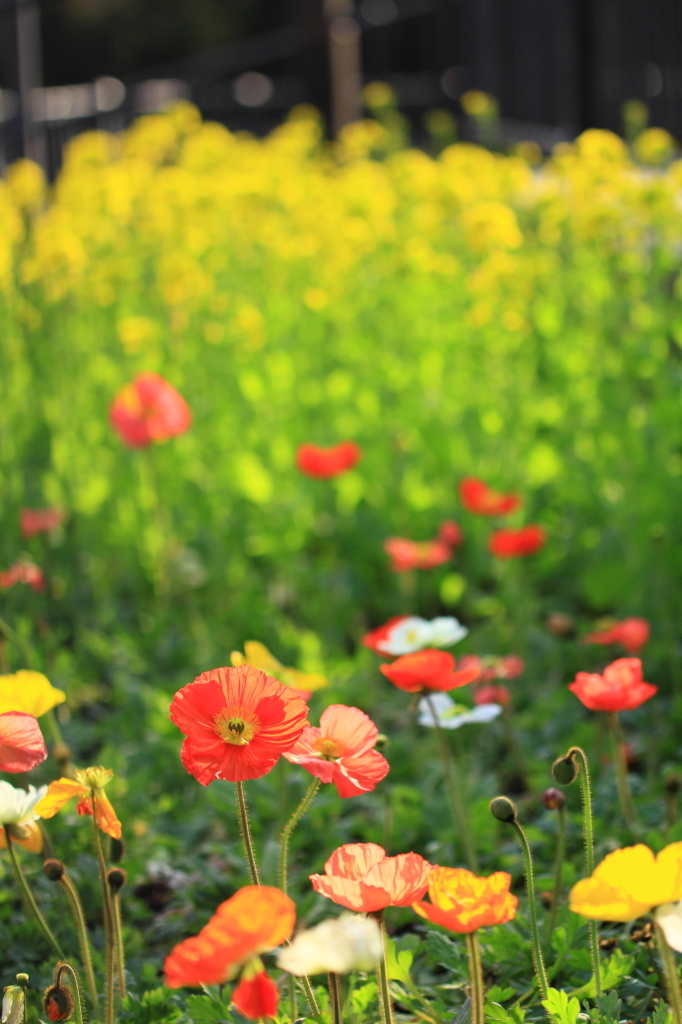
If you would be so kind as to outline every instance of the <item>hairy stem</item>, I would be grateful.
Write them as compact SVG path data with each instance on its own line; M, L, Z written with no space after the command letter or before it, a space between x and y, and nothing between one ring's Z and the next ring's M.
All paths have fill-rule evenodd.
M332 1015L332 1024L342 1024L342 1003L340 978L338 974L329 971L328 978L330 1006Z
M557 841L554 865L554 880L551 907L545 924L544 941L545 946L549 946L555 925L558 908L561 899L562 889L563 868L565 853L566 825L566 815L564 807L557 807L558 817Z
M74 922L79 944L81 959L87 980L89 995L93 1008L96 1013L98 1005L98 995L90 951L90 946L84 914L78 892L72 880L66 871L59 880L67 898Z
M382 1024L394 1024L394 1017L389 984L386 953L386 933L384 920L382 911L377 911L375 916L381 928L382 946L382 956L377 969L377 976L380 998L380 1004L382 1019Z
M485 1024L484 1009L485 995L480 948L476 930L465 935L469 966L469 970L471 993L471 1024Z
M576 766L580 785L583 813L583 828L587 873L590 877L594 870L594 848L593 821L589 764L586 753L579 747L572 747L567 754ZM590 947L596 996L601 996L602 992L597 922L589 918Z
M288 886L288 854L289 844L293 831L312 803L321 785L321 780L314 777L299 804L290 817L280 835L278 866L278 885L285 894Z
M55 979L55 986L62 988L61 974L65 973L69 974L71 983L70 987L74 998L74 1006L71 1019L77 1024L87 1024L87 1019L83 1011L81 997L80 983L77 974L70 964L65 962L58 964Z
M540 941L538 926L535 886L531 851L527 838L523 829L516 819L510 822L514 828L520 841L524 862L524 868L528 901L529 919L531 934L531 948L538 985L543 999L547 999L549 987Z
M472 843L464 805L461 794L463 788L461 778L445 731L440 724L431 696L427 692L426 699L434 724L438 740L443 768L444 783L448 802L457 833L456 839L460 845L464 859L469 869L474 873L478 873L479 869L475 852Z
M115 961L113 910L107 876L107 869L97 823L94 815L95 803L95 792L91 789L91 800L93 811L93 822L95 846L100 875L103 897L103 912L105 939L105 1024L114 1024L114 983Z
M125 965L125 955L122 931L121 913L120 906L120 892L112 892L112 916L114 947L114 951L116 966L116 971L118 978L118 988L121 999L126 998Z
M46 939L61 960L65 957L58 942L44 918L37 904L24 875L20 864L15 852L9 826L4 825L5 837L13 871L26 907L35 920Z
M245 853L248 862L251 879L253 885L260 886L260 879L253 846L248 816L248 811L244 793L243 781L236 781L236 788L240 821L240 830Z
M632 832L637 832L639 827L628 777L627 766L624 750L624 739L618 714L614 712L607 715L612 748L612 754L619 800L623 816L628 827Z
M677 965L674 953L670 947L659 924L654 920L654 928L656 941L662 965L666 991L669 1004L676 1024L682 1024L682 995Z

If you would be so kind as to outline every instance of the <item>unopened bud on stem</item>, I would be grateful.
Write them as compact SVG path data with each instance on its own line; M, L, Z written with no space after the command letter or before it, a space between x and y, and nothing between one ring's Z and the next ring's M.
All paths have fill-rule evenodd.
M566 803L566 798L562 791L552 787L544 791L541 798L543 805L548 809L556 810L565 807Z
M512 800L505 796L498 796L490 801L490 810L493 816L498 820L503 822L510 823L516 820L518 815L516 806Z
M552 766L552 773L556 781L562 785L570 785L577 778L578 770L573 758L567 755L557 759Z

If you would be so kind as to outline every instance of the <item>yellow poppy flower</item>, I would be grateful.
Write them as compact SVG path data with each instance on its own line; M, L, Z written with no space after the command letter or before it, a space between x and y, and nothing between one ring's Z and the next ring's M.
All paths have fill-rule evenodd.
M617 850L607 856L597 867L590 878L584 879L574 885L570 894L570 910L590 918L618 922L628 922L662 905L676 902L682 899L682 841L669 845L656 856L649 848L642 844Z
M44 674L30 670L21 670L13 674L0 675L0 714L9 711L17 711L26 713L38 718L67 699L65 693L52 685Z
M297 690L311 693L328 685L329 681L326 677L320 674L304 673L296 669L283 666L272 654L265 645L257 641L246 641L244 645L244 655L236 651L231 653L231 664L235 667L242 664L248 664L260 670L273 677L283 684Z
M100 767L93 767L75 771L76 780L61 778L51 783L45 795L36 806L35 811L41 818L52 818L72 797L79 797L77 810L80 815L93 815L97 824L103 832L116 839L121 838L121 825L111 804L103 789L113 776L113 771Z

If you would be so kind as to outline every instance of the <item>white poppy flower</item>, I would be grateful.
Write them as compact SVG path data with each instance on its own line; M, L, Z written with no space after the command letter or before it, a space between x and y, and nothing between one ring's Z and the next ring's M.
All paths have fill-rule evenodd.
M3 1024L22 1024L25 1016L25 995L23 990L20 986L14 985L5 987L0 1014L0 1019Z
M495 703L487 703L478 705L472 709L454 703L446 693L434 693L427 698L422 697L418 704L419 724L432 727L436 725L431 705L435 713L438 725L447 729L456 729L466 724L491 722L503 711L502 705Z
M295 936L290 945L278 951L278 966L296 976L313 975L325 972L345 974L355 970L367 971L375 967L381 959L383 951L380 927L373 918L344 913L337 918L327 919L318 925Z
M35 787L30 784L27 790L17 788L5 781L0 781L0 825L22 825L37 820L39 816L34 812L34 808L47 792L47 786Z
M657 923L663 931L668 945L674 950L678 952L682 952L682 901L679 902L662 904L657 907L653 915Z
M455 617L438 617L430 621L417 616L406 616L397 622L388 632L387 637L377 643L377 647L384 653L396 656L415 652L428 647L446 647L457 643L467 635L468 631Z

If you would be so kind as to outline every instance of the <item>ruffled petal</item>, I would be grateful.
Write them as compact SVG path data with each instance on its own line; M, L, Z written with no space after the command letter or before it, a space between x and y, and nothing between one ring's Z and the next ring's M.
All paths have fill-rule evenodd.
M374 748L378 735L378 728L366 714L358 708L339 704L326 707L320 718L321 732L323 737L333 739L342 745L344 756L358 756Z
M37 720L32 715L18 711L8 711L0 715L0 771L11 773L30 771L47 758L47 749Z

